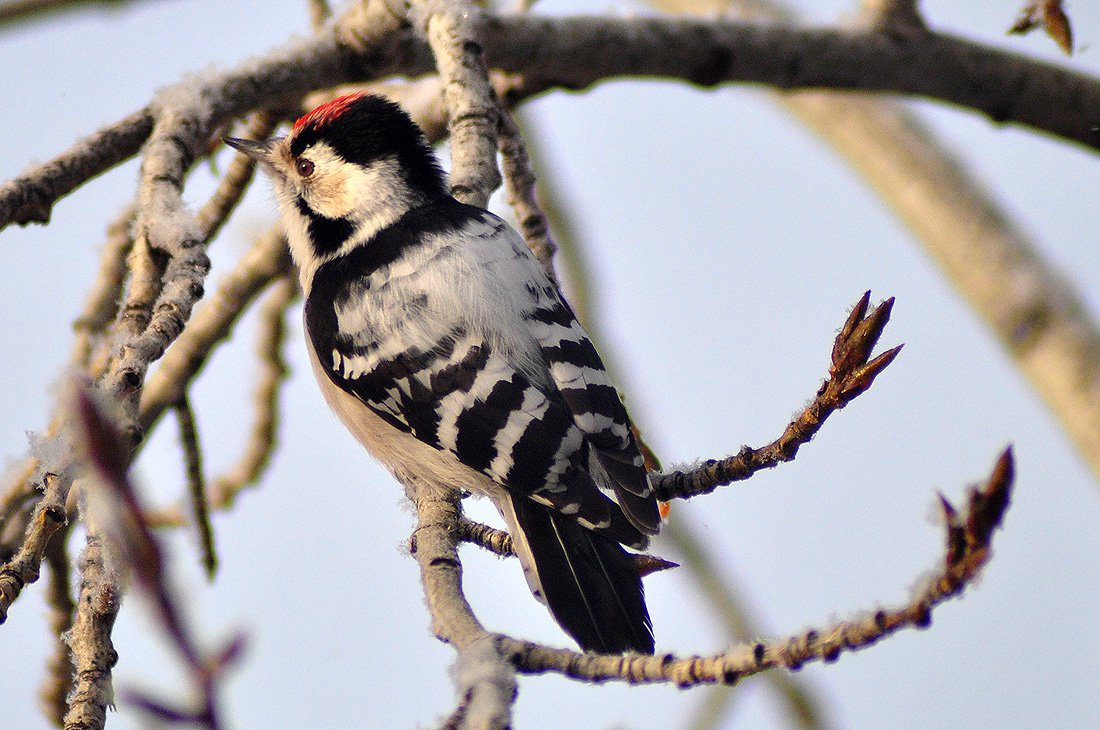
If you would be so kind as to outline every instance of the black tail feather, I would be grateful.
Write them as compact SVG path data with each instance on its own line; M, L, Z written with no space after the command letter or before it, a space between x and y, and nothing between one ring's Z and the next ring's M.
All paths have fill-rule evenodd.
M520 496L512 504L518 528L529 549L543 598L556 620L584 650L614 654L630 651L653 654L654 640L641 580L630 554L617 542L583 527L571 518L543 507Z

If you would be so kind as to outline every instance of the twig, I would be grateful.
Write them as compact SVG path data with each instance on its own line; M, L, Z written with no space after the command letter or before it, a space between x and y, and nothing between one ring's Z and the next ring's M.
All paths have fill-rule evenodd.
M477 545L501 557L516 557L511 536L505 531L469 519L463 516L459 518L456 528L456 537L458 541ZM676 563L648 554L633 554L635 568L642 577L658 572L678 567Z
M863 0L861 4L864 17L870 27L888 33L908 35L919 34L928 31L918 8L918 0Z
M495 68L516 76L510 91L516 100L553 88L581 89L611 77L659 76L707 86L735 82L766 84L785 89L826 88L892 92L935 99L982 112L997 122L1017 122L1093 148L1100 148L1100 80L1006 51L933 32L900 41L882 33L797 28L677 18L560 18L484 14L484 47ZM197 92L210 116L192 121L201 141L185 134L184 147L203 144L219 123L276 99L292 98L322 86L377 79L396 73L413 76L429 72L432 60L427 48L418 45L385 3L356 3L335 23L332 32L275 52L238 72L212 78ZM55 201L85 181L133 155L151 132L155 112L149 107L96 134L71 150L0 187L0 228L12 222L45 222ZM470 109L469 125L488 130L482 145L496 132L486 105ZM497 185L487 176L469 189L488 190Z
M102 344L102 338L117 315L124 285L128 271L127 258L133 246L131 230L135 214L133 206L128 206L107 228L107 238L100 255L99 272L86 299L83 310L74 323L73 327L77 334L71 358L73 365L87 372L93 377L100 375L106 365L106 357L101 346L97 357L97 344Z
M557 247L554 241L545 215L540 206L536 192L536 177L520 131L510 113L501 107L499 135L497 142L502 158L505 187L508 202L512 207L520 226L520 230L527 244L552 280L556 281L553 260Z
M54 203L87 181L121 163L135 154L152 130L153 118L148 107L88 136L51 161L28 168L23 174L0 186L0 231L12 222L24 225L31 223L47 223Z
M932 611L943 602L962 593L977 577L991 555L991 534L999 526L1009 504L1013 478L1013 457L1010 449L1002 453L985 484L970 491L967 508L960 514L944 500L947 540L943 566L906 605L892 609L880 609L866 615L775 641L744 645L725 653L707 657L629 655L624 657L592 654L550 648L501 636L499 646L521 673L559 673L584 682L623 681L632 684L671 683L683 688L703 684L735 684L744 678L772 668L798 669L812 661L834 662L842 652L866 648L903 628L925 628L930 624Z
M196 214L196 224L201 232L203 240L209 242L215 237L236 207L254 176L255 170L255 161L247 155L234 155L215 192ZM269 111L260 111L253 116L245 129L244 136L251 139L263 139L269 136L278 122L278 117Z
M1012 27L1008 30L1008 34L1025 34L1037 27L1042 25L1047 33L1067 55L1071 55L1073 51L1073 37L1071 23L1062 6L1062 0L1029 0L1022 9L1018 18Z
M262 235L231 272L222 278L216 291L206 299L175 344L165 355L143 389L139 420L143 428L149 429L169 406L182 396L188 384L213 352L215 345L228 337L240 316L260 292L274 280L291 269L289 254L281 229L273 228Z
M73 668L69 647L62 636L72 627L76 605L71 594L70 578L71 570L67 547L70 531L67 526L55 534L48 547L45 559L50 576L47 594L50 607L49 626L54 640L54 651L47 664L47 675L40 693L43 712L54 725L62 727L68 707L66 700L73 688Z
M198 533L203 562L208 578L213 578L217 568L217 557L207 500L201 449L193 412L189 400L186 396L175 404L174 408L177 418L180 438L185 464L190 498L191 510Z
M12 470L13 477L4 492L0 496L0 565L6 563L14 554L17 549L13 545L22 544L33 507L28 509L29 502L38 498L39 494L32 482L38 466L36 458L27 458L22 468Z
M72 482L48 472L43 478L44 490L43 496L36 506L23 543L19 550L9 562L0 567L0 625L6 620L9 607L17 599L25 585L35 582L40 574L40 567L51 538L67 521L65 502L68 493L67 486Z
M331 9L327 0L308 0L311 27L316 30L322 27L332 14Z
M177 393L182 393L212 355L218 344L228 338L239 318L258 295L276 279L280 282L262 309L260 338L258 343L261 371L254 398L256 414L247 448L240 462L210 486L208 504L213 511L230 507L241 490L258 479L267 464L275 444L278 416L278 390L288 373L280 351L284 330L285 310L297 296L297 286L290 274L291 262L281 230L272 228L254 246L233 271L223 279L218 289L199 310L174 347L170 349L144 389L140 417L143 428L152 428ZM146 514L149 524L157 528L185 525L184 511L177 506Z
M716 563L722 559L712 555L709 548L696 538L691 526L685 524L681 514L675 512L672 517L662 528L662 537L666 538L679 550L685 569L690 573L706 599L706 605L728 630L731 638L740 643L748 643L760 634L755 627L760 623L750 618L745 600L736 592L730 579L723 576ZM822 728L828 726L826 709L807 684L790 674L777 672L768 675L769 682L781 697L789 722L802 728ZM704 721L707 716L701 708L696 718L701 722L687 726L694 730L709 726L720 727L724 704L719 698L713 698L710 705L714 721L710 726ZM729 692L733 688L723 685L713 688L710 692Z
M662 527L662 536L680 550L684 566L703 589L710 602L734 639L745 641L760 634L750 624L740 599L728 579L722 580L714 569L706 547L698 543L687 530L679 529L679 521L674 517ZM567 206L562 204L555 190L554 179L543 166L537 165L542 172L539 197L561 244L559 260L565 262L567 279L572 284L570 304L593 335L600 325L595 313L602 309L593 302L595 291L590 283L588 267L583 264L583 248ZM826 727L823 710L819 707L808 681L783 673L770 673L767 678L769 684L775 688L791 721L804 729ZM723 710L734 688L718 686L708 690L709 697L695 719L702 723L702 714L708 707L716 728L722 722ZM525 133L526 148L534 159L538 161L538 138ZM647 469L655 471L660 469L656 456L646 448L644 452ZM602 351L606 363L610 366L611 354L605 347ZM702 726L690 723L692 730L702 730ZM645 447L645 442L637 432L638 443ZM644 568L639 564L639 571L644 575Z
M36 19L43 15L81 6L106 6L117 7L135 2L138 0L6 0L0 3L0 24L5 24L21 21Z
M718 487L746 479L756 472L793 459L801 446L811 440L830 415L867 390L876 378L893 360L901 350L900 344L870 360L870 354L889 319L893 298L889 299L868 312L870 292L866 292L855 306L834 342L829 376L819 389L814 399L787 427L776 441L757 449L743 447L740 452L721 461L709 460L697 468L661 474L654 479L655 495L664 502L676 498L688 498L713 491Z
M210 503L215 510L231 507L241 489L256 482L264 471L276 446L279 417L279 392L289 372L282 353L285 336L287 309L298 299L298 285L292 276L286 275L275 284L260 310L260 331L257 343L257 358L260 370L253 395L254 417L248 444L243 455L236 465L212 484L210 491Z

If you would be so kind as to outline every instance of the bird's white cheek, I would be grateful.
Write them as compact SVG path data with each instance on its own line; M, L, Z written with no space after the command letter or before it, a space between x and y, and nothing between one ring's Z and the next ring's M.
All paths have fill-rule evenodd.
M348 176L341 170L337 170L311 181L307 188L303 191L305 199L310 208L326 218L335 219L349 218L356 203L356 191L349 185Z

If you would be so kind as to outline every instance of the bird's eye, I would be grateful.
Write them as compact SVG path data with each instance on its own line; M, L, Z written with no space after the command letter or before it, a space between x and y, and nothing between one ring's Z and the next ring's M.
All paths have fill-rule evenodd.
M302 177L309 177L314 171L314 164L312 161L303 158L298 160L296 164L296 172Z

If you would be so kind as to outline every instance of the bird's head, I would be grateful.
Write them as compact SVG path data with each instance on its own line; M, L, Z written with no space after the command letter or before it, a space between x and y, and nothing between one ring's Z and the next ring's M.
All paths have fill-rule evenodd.
M225 137L225 143L257 161L271 178L294 257L304 277L324 262L370 240L378 231L394 222L409 210L448 194L445 177L422 131L399 106L379 96L362 93L338 97L297 119L289 135L258 141Z

